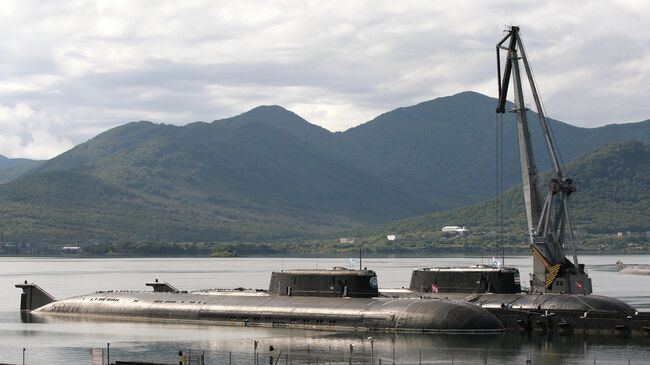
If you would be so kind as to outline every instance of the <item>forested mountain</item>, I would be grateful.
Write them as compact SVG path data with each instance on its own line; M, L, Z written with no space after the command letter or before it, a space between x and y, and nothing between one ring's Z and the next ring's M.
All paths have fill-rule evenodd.
M577 181L577 192L573 194L571 200L576 231L589 234L612 233L622 231L644 232L650 230L650 144L634 141L606 145L580 158L567 166L570 176ZM383 240L386 232L402 235L406 240L421 237L439 237L441 228L448 225L457 225L470 227L475 232L496 232L496 200L491 200L483 203L408 219L379 226L364 232L362 236L371 241ZM521 242L526 242L526 220L521 186L514 186L503 194L503 230L509 238ZM548 177L547 173L539 179L543 186Z
M113 129L47 162L34 171L34 175L54 171L73 171L94 176L112 185L158 198L171 199L193 205L211 205L237 207L260 206L281 212L288 209L344 216L359 222L372 222L409 216L417 212L426 212L430 208L413 195L336 157L318 145L318 138L331 137L328 132L310 124L294 114L279 107L260 107L236 117L211 123L195 123L182 127L140 122Z
M488 199L495 195L496 147L496 100L474 92L465 92L456 95L440 98L409 107L396 109L339 135L339 144L347 157L369 171L382 174L387 180L428 201L439 210L463 206ZM563 158L567 162L608 143L633 139L650 142L650 119L644 122L613 125L597 128L581 128L557 121L550 120ZM508 187L520 182L516 126L514 113L506 113L501 121L503 129L504 184ZM528 116L538 167L541 172L551 166L544 146L536 114L531 112Z
M135 122L111 129L31 170L19 178L0 186L0 228L10 240L109 240L206 241L267 240L286 237L310 237L472 204L491 198L495 192L495 100L472 91L388 112L369 122L344 132L331 133L278 106L263 106L234 117L209 123L197 122L182 126ZM566 162L609 142L635 139L650 142L650 121L586 129L552 121L559 145ZM515 125L512 115L503 120L504 175L506 186L519 181ZM541 143L537 143L536 151L541 171L549 165ZM531 113L534 140L540 137L535 118Z

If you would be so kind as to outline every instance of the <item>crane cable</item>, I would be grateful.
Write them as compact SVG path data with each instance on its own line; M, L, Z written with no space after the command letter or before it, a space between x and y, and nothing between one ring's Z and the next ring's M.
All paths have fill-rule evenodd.
M497 249L503 249L503 115L500 113L496 113L495 120L495 142L496 149L495 153L496 177L495 186L496 190L495 211L495 230Z

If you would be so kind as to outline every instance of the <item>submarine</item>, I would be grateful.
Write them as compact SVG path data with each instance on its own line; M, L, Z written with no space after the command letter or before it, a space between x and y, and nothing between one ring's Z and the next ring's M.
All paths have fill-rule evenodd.
M496 316L474 304L450 300L410 298L383 298L378 291L377 274L371 270L356 270L337 267L332 269L318 270L297 270L273 272L268 290L254 290L246 289L182 291L165 282L154 281L145 284L154 289L147 291L103 291L57 300L36 284L24 282L15 286L23 290L21 297L21 311L25 321L39 321L52 316L79 317L94 317L135 320L198 322L221 325L281 328L294 328L337 331L365 331L430 333L445 332L478 333L504 331L504 326Z

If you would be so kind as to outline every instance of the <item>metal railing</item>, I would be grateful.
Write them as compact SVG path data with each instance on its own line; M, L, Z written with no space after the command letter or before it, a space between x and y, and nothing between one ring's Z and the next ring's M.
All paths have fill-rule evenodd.
M331 365L391 365L472 364L520 364L531 365L556 363L558 358L563 358L562 363L573 364L610 364L621 365L646 364L648 359L630 356L624 357L605 354L593 356L578 353L562 354L549 351L493 351L489 349L462 349L420 348L408 346L375 346L371 338L361 343L337 343L327 346L321 344L317 346L308 345L298 348L281 345L275 345L270 341L252 341L249 346L219 350L170 349L165 352L135 353L126 348L110 346L100 349L88 349L87 357L70 360L70 364L104 365L111 364L172 365ZM39 349L22 349L22 362L7 363L13 365L42 364L48 361L37 356ZM100 361L97 356L98 350L101 352ZM5 364L0 357L0 365Z

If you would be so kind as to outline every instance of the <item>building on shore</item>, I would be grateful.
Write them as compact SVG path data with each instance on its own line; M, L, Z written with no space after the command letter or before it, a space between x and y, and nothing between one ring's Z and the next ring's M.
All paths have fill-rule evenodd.
M443 237L463 237L468 236L470 235L470 231L464 226L444 226L441 231Z

